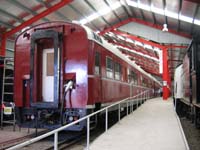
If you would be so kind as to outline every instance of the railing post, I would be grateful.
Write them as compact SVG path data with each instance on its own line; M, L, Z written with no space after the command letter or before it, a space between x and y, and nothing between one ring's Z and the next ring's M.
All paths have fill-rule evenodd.
M127 107L127 117L128 115L128 102L129 104L128 99L126 103Z
M177 104L177 100L178 99L174 98L174 104L175 102L174 108L176 113Z
M87 121L87 143L86 150L89 150L89 146L90 134L90 118L88 116Z
M106 129L106 133L108 129L108 108L106 108L106 120L105 118L106 122L105 120L106 125L105 127Z
M133 110L133 101L131 99L130 104L130 111L132 114Z
M142 94L142 98L141 105L143 103L144 97L144 91Z
M58 150L58 132L55 132L54 135L54 150Z
M119 102L118 109L118 121L120 121L120 111L121 107L120 109L120 104Z
M147 90L145 93L145 98L147 101Z
M135 102L134 101L133 99L132 102L132 113L133 111L133 107Z

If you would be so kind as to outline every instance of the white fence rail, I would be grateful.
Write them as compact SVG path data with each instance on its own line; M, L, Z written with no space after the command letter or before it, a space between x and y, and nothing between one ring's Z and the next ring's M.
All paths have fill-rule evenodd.
M152 90L147 90L135 96L127 98L108 106L100 110L86 116L69 124L63 126L57 129L51 131L47 133L32 139L22 143L9 148L6 150L12 150L19 149L26 146L39 141L45 138L54 134L54 150L58 150L58 133L63 130L82 121L87 120L87 137L86 150L89 150L90 138L90 118L93 116L105 111L106 115L105 116L105 130L107 133L108 127L108 109L117 105L118 105L118 119L120 122L121 116L121 105L122 103L126 103L127 111L127 115L132 112L133 112L133 107L135 104L136 103L137 108L139 104L146 100L150 98L150 92L151 94ZM129 110L129 106L130 108L130 113Z

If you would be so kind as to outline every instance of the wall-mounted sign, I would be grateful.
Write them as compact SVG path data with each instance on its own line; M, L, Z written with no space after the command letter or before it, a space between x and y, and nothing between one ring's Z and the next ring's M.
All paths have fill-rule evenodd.
M163 81L163 86L167 86L167 81Z

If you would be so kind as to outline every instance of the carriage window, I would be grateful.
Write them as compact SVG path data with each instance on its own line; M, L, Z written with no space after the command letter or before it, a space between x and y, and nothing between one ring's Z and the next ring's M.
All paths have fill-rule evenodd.
M146 87L147 87L147 79L143 78L142 83L143 86Z
M120 80L121 76L121 65L119 63L115 63L115 78L116 80Z
M140 76L140 85L143 85L143 78L144 77Z
M106 76L110 78L113 78L113 62L111 58L107 57L106 58Z
M131 82L130 69L127 68L128 81L129 84Z
M130 70L128 72L128 76L129 84L131 82L135 84L138 84L137 79L138 81L138 76L137 75L134 71Z
M95 74L100 75L100 54L101 53L97 52L95 54L95 69L94 67L95 71Z
M134 84L137 84L138 77L136 73L132 71L132 73Z
M133 71L131 71L131 79L135 85L136 83L137 85L137 74Z

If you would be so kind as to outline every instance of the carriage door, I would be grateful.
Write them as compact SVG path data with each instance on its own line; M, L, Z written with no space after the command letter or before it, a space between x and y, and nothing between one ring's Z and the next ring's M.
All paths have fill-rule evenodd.
M39 108L57 108L58 106L59 99L59 95L60 67L60 55L61 47L60 49L61 41L59 37L60 37L58 32L53 30L36 30L31 36L31 51L30 58L31 56L30 63L30 100L31 106Z

